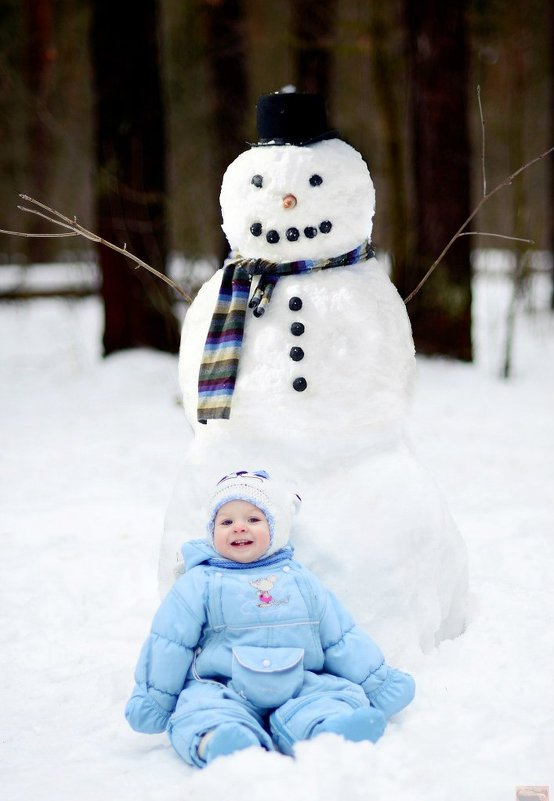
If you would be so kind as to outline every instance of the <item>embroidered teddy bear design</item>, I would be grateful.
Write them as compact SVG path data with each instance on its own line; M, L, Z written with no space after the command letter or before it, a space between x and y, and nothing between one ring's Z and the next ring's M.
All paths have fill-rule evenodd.
M277 576L274 575L254 580L249 582L258 592L258 598L260 602L258 606L262 608L272 605L279 605L289 603L289 597L283 600L275 600L270 593L277 580Z

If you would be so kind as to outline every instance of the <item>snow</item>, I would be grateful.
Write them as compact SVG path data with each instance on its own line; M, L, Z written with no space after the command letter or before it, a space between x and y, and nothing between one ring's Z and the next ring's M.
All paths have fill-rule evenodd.
M496 801L514 797L516 785L554 785L554 609L551 586L554 569L554 495L552 491L554 440L554 320L547 310L548 275L537 274L517 313L513 376L507 381L499 379L509 293L503 271L475 279L477 360L473 366L440 359L418 359L418 385L408 430L415 450L438 481L467 543L470 563L470 613L466 633L425 655L414 653L400 667L413 673L418 684L415 702L392 722L378 745L346 743L330 734L298 747L297 759L251 750L217 761L203 772L190 769L175 756L164 735L149 736L132 733L122 716L138 651L158 603L156 569L164 515L181 462L188 432L178 400L176 358L142 350L100 359L101 310L97 299L36 301L3 306L0 316L1 391L0 530L3 544L1 570L2 751L0 756L3 794L12 801L116 798L120 801L207 801L223 794L228 801L250 797L295 801L360 800L390 798L471 801L476 797Z
M3 292L11 292L24 291L35 292L48 291L52 293L71 289L75 291L99 291L100 285L100 274L91 253L89 260L77 262L74 260L46 265L42 264L12 264L2 265L0 272L0 287Z

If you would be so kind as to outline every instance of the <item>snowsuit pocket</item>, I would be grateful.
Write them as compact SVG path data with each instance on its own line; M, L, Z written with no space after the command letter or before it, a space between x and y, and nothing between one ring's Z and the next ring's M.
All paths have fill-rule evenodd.
M233 648L232 674L231 687L244 698L256 706L263 708L277 708L300 692L304 679L304 669L303 665L304 649L298 648L280 648L245 646Z

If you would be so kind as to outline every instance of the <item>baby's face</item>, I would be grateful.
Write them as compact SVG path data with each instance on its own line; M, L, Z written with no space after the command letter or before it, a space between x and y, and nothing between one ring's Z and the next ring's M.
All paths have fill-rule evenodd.
M223 505L218 511L215 519L214 532L214 548L223 557L241 563L253 562L260 558L268 549L270 545L270 535L269 526L264 513L251 503L241 500L233 500Z

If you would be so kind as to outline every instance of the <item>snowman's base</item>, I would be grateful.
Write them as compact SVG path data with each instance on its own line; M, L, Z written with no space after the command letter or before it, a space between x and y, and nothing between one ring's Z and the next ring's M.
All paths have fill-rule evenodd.
M205 535L207 512L205 504L217 480L236 469L262 469L291 479L303 499L293 539L296 557L331 589L384 650L389 660L399 660L405 653L431 649L441 640L458 636L464 628L467 587L467 558L465 545L433 481L408 450L398 429L380 432L363 446L330 458L322 441L319 460L298 449L291 453L268 443L241 444L239 451L232 440L218 441L217 455L209 459L204 455L214 450L198 446L198 436L189 449L187 460L168 511L160 558L160 592L165 595L179 571L177 554L183 541ZM263 465L257 454L264 453Z

